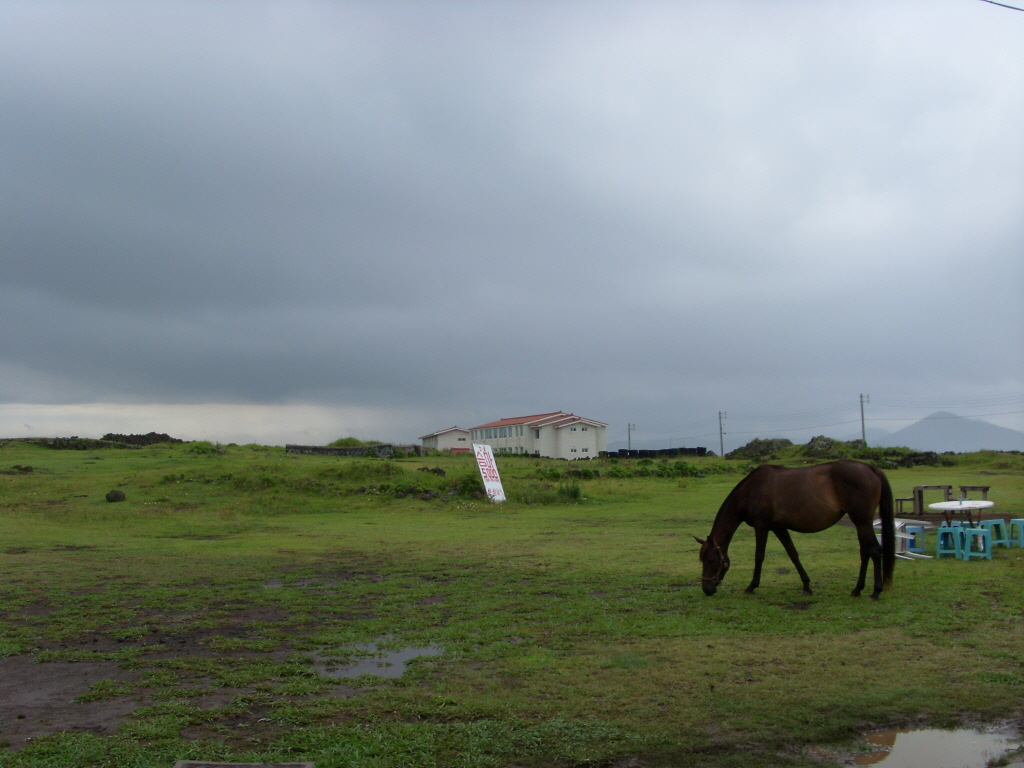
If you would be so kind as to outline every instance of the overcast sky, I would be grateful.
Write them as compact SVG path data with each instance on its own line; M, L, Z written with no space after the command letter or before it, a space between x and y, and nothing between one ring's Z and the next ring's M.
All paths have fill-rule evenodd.
M321 443L347 434L408 442L436 429L562 409L609 423L615 441L635 422L638 438L718 448L717 413L727 411L727 450L760 433L859 434L859 394L870 394L869 425L892 431L938 408L1024 429L1024 14L976 0L855 2L273 2L7 3L0 10L0 435L12 436L164 431L189 439Z

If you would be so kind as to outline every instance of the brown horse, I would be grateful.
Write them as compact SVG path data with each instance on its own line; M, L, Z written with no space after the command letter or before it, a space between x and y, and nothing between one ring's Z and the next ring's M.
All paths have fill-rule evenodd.
M858 461L843 460L804 468L789 468L764 464L746 476L730 493L721 506L707 540L696 538L701 545L700 558L703 565L702 588L707 596L713 595L729 569L728 547L738 526L744 522L755 529L756 552L753 579L745 591L750 594L758 587L769 532L773 532L783 545L801 578L804 593L811 594L810 580L800 561L789 531L805 533L820 532L834 525L846 514L856 528L861 552L860 575L852 594L858 597L865 585L868 559L874 563L874 590L871 597L877 599L882 590L891 586L895 557L895 533L892 492L886 476L878 469ZM874 511L877 507L882 521L882 544L878 543L873 528Z

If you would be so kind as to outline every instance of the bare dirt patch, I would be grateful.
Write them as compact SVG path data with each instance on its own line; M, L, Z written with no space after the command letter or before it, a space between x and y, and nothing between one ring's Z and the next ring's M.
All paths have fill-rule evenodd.
M95 701L79 702L75 699L88 691L91 686L103 680L131 682L139 678L141 672L120 669L117 663L100 661L71 663L66 662L36 663L30 655L0 658L0 739L16 749L35 738L64 731L87 731L99 734L112 733L126 716L147 702L143 696L123 696Z

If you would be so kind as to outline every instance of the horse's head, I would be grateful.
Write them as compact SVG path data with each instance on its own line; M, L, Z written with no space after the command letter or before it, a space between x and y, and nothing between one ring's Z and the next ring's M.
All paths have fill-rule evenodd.
M714 594L724 578L731 565L726 550L711 538L704 540L694 537L701 546L699 557L703 566L701 585L705 595L710 596Z

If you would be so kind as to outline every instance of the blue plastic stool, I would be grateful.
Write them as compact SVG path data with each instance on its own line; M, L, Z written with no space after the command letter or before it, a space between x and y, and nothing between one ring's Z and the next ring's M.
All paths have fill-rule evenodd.
M991 519L979 522L979 527L989 529L991 536L992 547L999 546L1010 548L1010 541L1007 532L1006 520L1000 519Z
M960 526L950 527L944 525L937 529L938 536L937 539L936 558L939 559L945 556L951 556L957 559L963 559L963 530Z
M1014 544L1020 548L1024 548L1024 518L1019 518L1015 519L1011 519L1009 527L1009 537L1011 542L1011 546ZM1016 535L1013 534L1016 527Z
M965 537L964 543L964 547L962 556L964 560L970 560L973 556L992 560L992 540L991 531L987 528L963 528L962 530ZM981 545L979 550L973 549L973 544L980 539Z
M911 540L907 540L906 547L907 551L918 554L925 554L924 527L920 525L905 525L904 530L905 534L915 537Z

